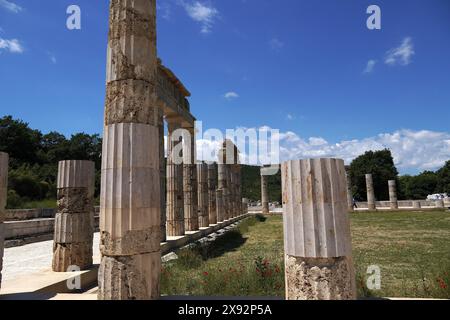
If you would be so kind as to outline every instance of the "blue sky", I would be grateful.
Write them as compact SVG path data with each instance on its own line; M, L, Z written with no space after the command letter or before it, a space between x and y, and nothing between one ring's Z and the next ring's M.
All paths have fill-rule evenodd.
M348 161L368 149L391 148L400 171L408 173L437 168L450 158L450 0L400 0L394 1L366 0L158 0L158 53L164 64L173 70L192 93L190 100L193 114L204 123L204 127L222 129L240 127L250 128L268 126L281 130L282 159L316 156L338 156ZM101 133L105 90L105 75L108 10L108 0L0 0L0 116L10 114L45 132L56 130L68 135L76 132ZM66 29L66 9L71 3L81 7L82 30ZM366 8L372 4L379 5L382 15L382 30L368 30Z

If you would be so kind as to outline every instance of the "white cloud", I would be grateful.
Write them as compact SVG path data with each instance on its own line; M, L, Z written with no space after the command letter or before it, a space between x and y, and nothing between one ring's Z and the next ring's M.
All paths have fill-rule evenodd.
M158 14L161 14L161 17L166 20L170 20L171 16L171 7L168 2L163 2L161 5L158 1L157 3L157 10L159 11Z
M24 9L18 5L12 2L5 0L0 0L0 7L2 7L6 9L11 12L16 13L18 13L22 11Z
M348 164L356 157L370 150L380 150L387 148L392 151L395 163L399 170L434 170L444 165L445 161L450 160L450 133L438 132L424 130L420 131L406 130L397 130L392 133L384 133L377 136L334 143L330 143L324 139L319 137L312 137L307 140L303 139L293 132L280 133L280 158L283 160L306 158L325 157L335 157L342 158Z
M272 38L269 42L269 44L272 50L278 51L282 49L283 48L285 44L280 39L276 38Z
M369 73L373 72L374 68L376 64L376 60L369 60L367 63L366 67L364 71L364 73Z
M224 98L228 100L231 100L239 98L239 96L236 92L230 91L232 92L228 92L224 94Z
M296 118L291 114L287 114L286 117L287 120L293 120Z
M320 137L312 137L304 139L293 132L280 132L278 136L272 137L279 140L280 152L279 158L283 161L294 159L316 158L323 157L334 157L344 159L346 164L350 164L352 160L367 151L381 150L386 148L390 149L393 155L395 164L401 173L428 170L435 170L443 166L450 158L450 133L423 130L419 131L403 129L390 133L384 133L368 138L341 141L337 143L331 143ZM221 143L220 141L210 141L206 139L197 141L197 152L199 160L214 161ZM256 164L246 160L250 159L257 159L257 155L243 152L241 156L241 163ZM257 145L259 141L252 138L247 142L251 145ZM245 130L256 128L241 128ZM262 127L255 130L266 128Z
M19 40L15 39L11 39L11 40L0 38L0 53L2 49L3 50L9 51L11 53L23 53L24 49L22 45Z
M400 65L405 66L411 63L412 56L415 54L414 47L412 40L409 36L403 39L403 40L400 46L389 50L386 54L385 63L389 65Z
M54 54L50 52L47 53L50 60L53 64L56 64L57 62L57 60Z
M190 18L197 22L201 23L201 33L205 34L210 33L213 25L215 21L219 14L219 12L216 8L209 4L202 3L198 1L190 2L181 1L180 2L185 9Z

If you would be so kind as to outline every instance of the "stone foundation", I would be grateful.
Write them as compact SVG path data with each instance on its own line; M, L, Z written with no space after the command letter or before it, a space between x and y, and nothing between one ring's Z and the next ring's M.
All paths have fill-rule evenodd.
M352 263L350 258L343 257L335 258L303 258L285 255L286 297L289 300L351 300L356 299L355 281L353 277Z

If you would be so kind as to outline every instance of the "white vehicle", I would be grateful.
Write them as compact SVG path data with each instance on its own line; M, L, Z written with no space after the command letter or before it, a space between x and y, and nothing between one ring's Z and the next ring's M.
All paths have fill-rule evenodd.
M427 200L439 200L443 199L448 198L448 194L447 193L444 193L440 194L435 194L429 195L427 196Z

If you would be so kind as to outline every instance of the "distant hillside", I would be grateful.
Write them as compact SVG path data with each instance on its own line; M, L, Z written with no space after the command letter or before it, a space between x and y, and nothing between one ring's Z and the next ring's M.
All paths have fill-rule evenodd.
M261 188L260 167L254 166L242 165L242 187L243 197L251 200L256 201L261 199ZM281 203L281 173L280 170L277 175L270 176L268 181L269 185L269 202L277 201Z

